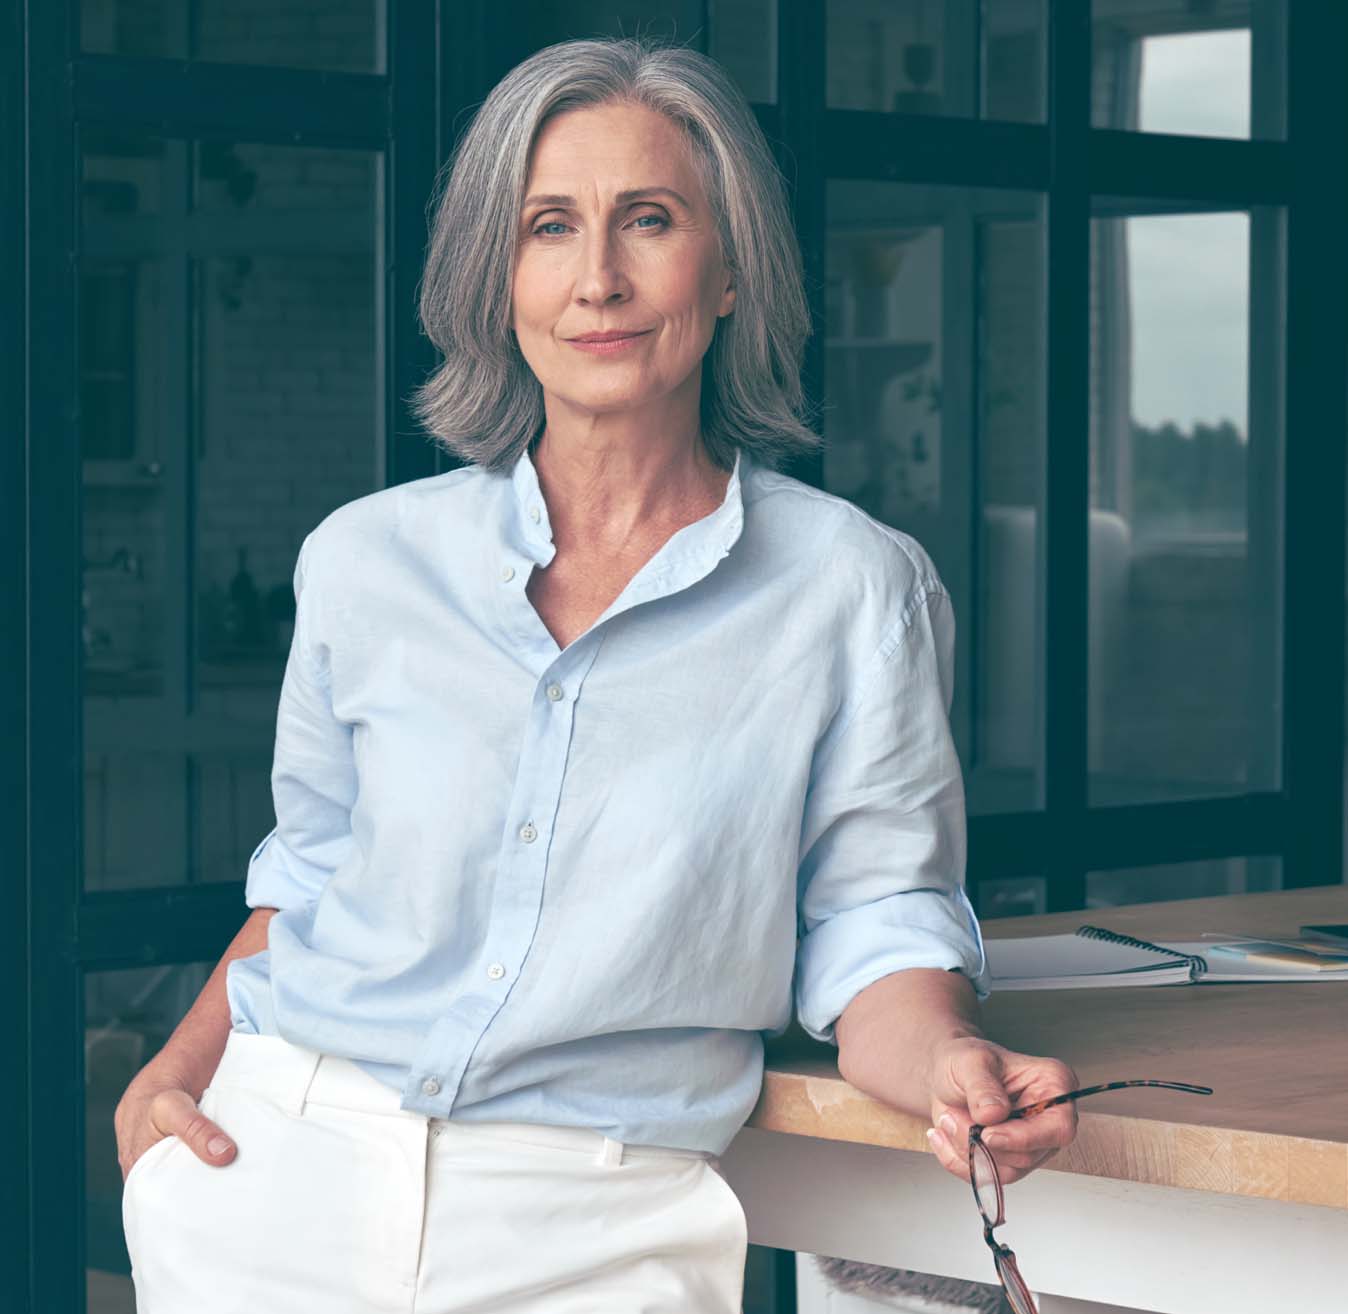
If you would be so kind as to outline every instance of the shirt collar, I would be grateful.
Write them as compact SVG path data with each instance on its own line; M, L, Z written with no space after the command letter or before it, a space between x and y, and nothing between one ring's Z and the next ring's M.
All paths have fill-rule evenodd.
M543 567L550 563L556 551L546 505L540 487L536 471L526 447L519 457L511 475L513 497L508 501L508 535L525 555Z
M652 573L663 585L662 592L685 587L706 574L730 551L743 529L743 483L752 465L752 458L738 448L722 502L712 513L674 533L641 573L653 567ZM522 553L541 566L549 565L556 551L546 504L528 448L521 453L511 474L512 496L509 500L507 536Z

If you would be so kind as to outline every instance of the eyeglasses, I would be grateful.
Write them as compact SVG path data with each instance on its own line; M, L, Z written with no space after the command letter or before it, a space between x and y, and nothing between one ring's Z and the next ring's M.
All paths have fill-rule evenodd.
M975 1124L970 1127L968 1145L970 1178L976 1202L983 1219L985 1241L992 1251L997 1272L1014 1314L1039 1314L1035 1301L1017 1266L1014 1253L993 1238L993 1230L1005 1222L1003 1188L994 1158L982 1139L983 1125ZM1211 1087L1157 1080L1128 1080L1113 1082L1072 1091L1011 1111L1006 1121L1031 1117L1057 1105L1097 1093L1129 1087L1154 1087L1208 1095L1214 1093Z

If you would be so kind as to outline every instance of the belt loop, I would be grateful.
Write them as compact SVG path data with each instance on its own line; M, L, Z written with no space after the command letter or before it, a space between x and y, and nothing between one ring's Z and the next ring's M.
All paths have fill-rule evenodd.
M294 1052L301 1061L297 1062L294 1082L285 1093L284 1105L287 1112L297 1117L302 1116L309 1093L323 1057L321 1052L304 1049L300 1047L293 1047Z
M602 1165L611 1167L621 1165L623 1157L624 1143L619 1140L615 1140L604 1135L603 1145L598 1154L596 1162Z

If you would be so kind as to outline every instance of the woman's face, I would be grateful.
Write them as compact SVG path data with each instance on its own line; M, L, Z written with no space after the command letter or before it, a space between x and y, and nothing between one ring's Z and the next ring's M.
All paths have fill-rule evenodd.
M735 295L721 257L713 216L679 128L664 116L640 106L613 104L566 111L547 122L535 142L520 220L519 248L512 290L513 325L523 356L543 386L550 411L559 404L587 414L625 410L658 402L681 388L699 389L700 363L712 339L717 318L731 312ZM574 341L578 336L614 330L640 334L606 350L585 350Z

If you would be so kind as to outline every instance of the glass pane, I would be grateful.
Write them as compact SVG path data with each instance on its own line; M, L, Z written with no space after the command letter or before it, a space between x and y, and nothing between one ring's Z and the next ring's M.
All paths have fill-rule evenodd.
M1042 602L1039 528L1045 479L1045 232L1040 199L1028 195L1019 202L992 193L986 202L994 211L977 223L978 279L977 285L978 355L974 373L978 412L974 459L981 519L976 523L978 550L977 612L965 627L974 634L972 659L976 673L971 739L964 755L969 811L975 813L1029 810L1043 806L1042 751L1043 696Z
M122 1226L121 1203L122 1181L113 1122L114 1111L131 1080L162 1047L203 988L214 964L192 964L89 973L85 978L85 1172L84 1185L88 1314L134 1314L134 1295Z
M777 100L777 0L707 0L709 23L708 53L727 68L736 80L746 98L751 102L770 103Z
M250 853L273 824L269 778L277 699L293 626L293 571L300 541L332 509L383 485L376 245L383 163L367 151L86 136L81 311L82 440L84 445L85 883L89 890L242 879Z
M993 120L1043 123L1046 119L1046 7L1043 0L983 0L981 21L982 117Z
M742 1314L763 1314L777 1308L777 1292L782 1288L778 1273L777 1249L771 1247L758 1245L752 1242L747 1245L746 1251L742 1297Z
M1286 79L1286 4L1281 0L1133 0L1094 0L1092 118L1095 127L1202 136L1272 139L1285 135Z
M177 58L186 58L188 51L188 9L178 0L79 0L80 48L82 52Z
M384 28L385 0L222 0L195 0L195 58L217 62L259 64L360 73L383 73L385 69Z
M1128 214L1102 201L1091 233L1091 403L1089 800L1098 805L1236 794L1280 786L1282 365L1283 224L1281 211Z
M1196 861L1178 864L1089 872L1086 876L1086 908L1098 908L1131 904L1271 891L1282 888L1282 859L1277 856L1255 856ZM1220 929L1239 931L1238 927Z
M170 270L164 258L163 218L172 208L173 179L181 177L181 153L175 163L175 144L89 125L81 130L81 258L79 266L79 392L83 498L82 649L86 692L95 697L154 697L162 693L165 602L163 438L168 400Z
M607 0L572 0L564 5L522 4L499 4L486 6L487 44L502 72L541 48L570 39L647 36L703 50L707 49L708 25L705 0L626 0L622 3L611 3Z
M826 385L824 485L883 522L913 535L931 555L953 598L957 620L956 689L951 719L964 766L970 813L1029 809L1041 805L1040 693L1038 529L1043 486L1044 265L1042 197L1031 193L834 180L829 184L826 259Z
M1002 917L1034 915L1046 912L1046 882L1043 876L1026 876L980 880L977 884L977 909L980 922Z
M212 0L99 0L80 0L81 49L85 52L159 57L362 73L385 72L385 0Z
M345 246L361 239L368 248L372 238L376 157L361 151L212 140L198 143L195 148L192 198L195 211L230 215L267 213L269 229L293 219L313 232L314 240L325 239L330 222L346 226ZM286 232L278 232L275 245L288 250L297 245L295 224Z
M1044 121L1044 10L1043 1L968 0L832 0L827 7L827 102L830 108L988 118L1035 122Z

